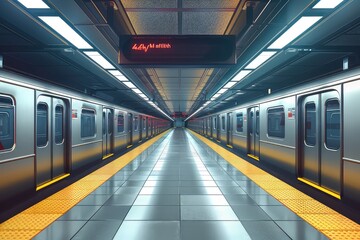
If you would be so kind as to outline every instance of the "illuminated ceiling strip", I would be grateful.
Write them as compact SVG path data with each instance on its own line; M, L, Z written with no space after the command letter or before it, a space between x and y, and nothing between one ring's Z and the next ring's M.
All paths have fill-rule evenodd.
M90 45L76 32L64 21L59 17L57 16L39 16L39 18L43 21L50 27L71 43L76 47L79 49L92 49L94 48Z
M342 0L322 0L318 2L313 8L314 9L332 9L336 7L341 3L344 1Z
M94 51L84 51L84 55L85 54L90 58L96 63L102 67L102 68L107 69L114 69L116 68L99 53L100 52Z
M41 0L18 0L18 2L19 2L24 6L29 9L49 9L50 7Z
M216 93L218 94L222 94L228 90L226 89L221 89Z
M270 58L278 52L275 51L264 51L253 60L244 68L247 69L255 69L265 62Z
M305 16L303 17L302 17L285 32L274 42L267 48L269 49L281 49L291 42L307 30L322 18L321 16Z
M239 82L233 81L228 82L223 88L226 89L228 89L232 87L238 83Z
M236 81L238 82L244 78L249 74L251 73L251 70L242 70L230 81Z
M136 88L134 88L131 90L138 94L142 94L142 91Z
M122 82L124 85L131 89L133 88L137 88L136 87L132 82L124 82L126 81Z

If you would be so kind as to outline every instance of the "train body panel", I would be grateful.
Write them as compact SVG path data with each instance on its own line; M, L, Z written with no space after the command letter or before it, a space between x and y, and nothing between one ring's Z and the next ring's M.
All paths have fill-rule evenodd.
M330 192L332 196L357 204L360 204L360 186L357 182L360 171L360 150L358 142L360 134L360 112L357 105L360 101L360 68L320 79L315 82L296 87L255 101L199 118L191 119L186 125L191 129L223 144L232 147L234 151L245 154L281 172L286 172L294 178L300 180L325 192ZM212 131L204 132L202 126L209 118L215 126L211 126Z
M171 124L166 120L162 120L134 111L116 106L48 83L44 83L28 77L1 70L0 75L0 177L5 180L0 182L0 203L10 202L22 194L33 193L60 177L65 176L83 168L99 163L104 159L116 153L124 150L128 146L155 135L170 128ZM137 129L134 121L137 117ZM128 115L132 116L130 124Z

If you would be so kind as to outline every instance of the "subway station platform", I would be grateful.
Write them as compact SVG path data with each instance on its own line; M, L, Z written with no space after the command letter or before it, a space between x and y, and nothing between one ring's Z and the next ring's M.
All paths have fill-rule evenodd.
M191 240L205 239L209 240L272 239L360 239L360 226L356 223L243 160L221 147L197 134L177 127L147 142L50 197L8 220L0 225L0 239L87 239L170 240L174 239Z

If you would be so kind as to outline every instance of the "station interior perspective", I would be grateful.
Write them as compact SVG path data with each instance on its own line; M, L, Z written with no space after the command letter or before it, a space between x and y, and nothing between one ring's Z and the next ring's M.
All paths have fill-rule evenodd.
M17 200L16 204L7 204L0 214L0 239L167 239L355 239L360 239L360 208L355 204L340 200L309 186L286 174L250 158L223 142L219 143L202 133L187 128L192 120L214 114L262 99L306 86L318 86L318 79L357 70L360 64L360 0L0 0L0 72L8 72L34 79L49 86L55 86L98 101L105 102L149 116L169 121L171 127L149 139L126 149L107 160L94 164L86 172L78 173L30 195L31 199ZM185 39L193 49L182 48L187 53L177 52L179 59L167 56L164 61L157 55L152 59L150 55L160 48L160 53L172 48L174 39ZM224 46L214 47L210 41L228 37L234 43L226 60L201 56L208 48L220 55L228 50ZM5 182L1 163L3 157L0 149L0 182ZM46 212L35 207L47 200ZM135 45L127 45L126 39L141 40ZM134 55L123 56L128 51L139 51ZM90 191L86 186L91 185L98 186ZM58 203L51 197L60 195ZM0 97L4 94L0 84ZM66 190L68 186L74 186L73 190ZM198 45L190 45L194 39Z

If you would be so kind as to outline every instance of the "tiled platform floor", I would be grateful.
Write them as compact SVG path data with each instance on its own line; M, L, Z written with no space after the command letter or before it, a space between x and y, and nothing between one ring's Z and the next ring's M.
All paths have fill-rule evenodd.
M271 239L328 239L267 193L243 174L230 165L210 148L197 140L187 132L178 128L173 131L149 154L138 156L134 161L118 172L110 179L34 238L37 239L81 239L170 240L174 239L191 240L204 239L208 240Z

